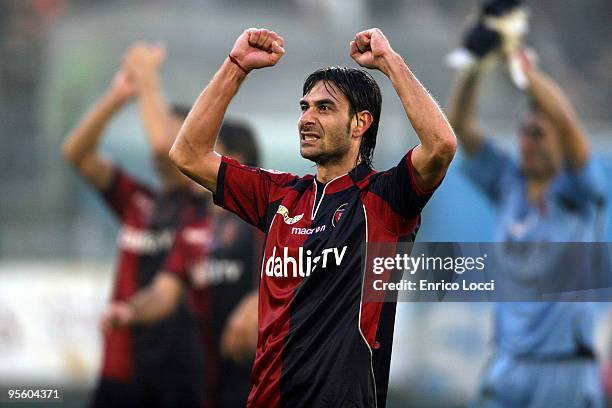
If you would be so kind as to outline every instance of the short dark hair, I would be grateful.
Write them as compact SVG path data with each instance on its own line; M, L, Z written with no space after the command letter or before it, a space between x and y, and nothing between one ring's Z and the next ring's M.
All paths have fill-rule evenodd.
M174 116L180 119L185 120L189 113L191 109L191 107L187 105L176 103L171 105L170 110L173 116Z
M227 150L228 155L237 154L241 154L244 158L244 164L251 166L260 166L258 148L255 136L253 131L249 125L242 121L233 119L225 119L219 132L218 138ZM174 103L170 107L171 114L180 119L185 120L191 110L191 106L178 103Z
M364 133L359 150L359 158L371 167L376 140L382 104L382 98L379 86L371 75L364 70L346 67L333 66L320 69L314 72L307 77L303 86L303 96L307 94L316 84L321 81L331 83L336 87L347 97L350 106L349 114L351 117L360 111L367 110L372 114L373 120L371 125L368 130Z
M236 153L243 155L243 164L256 167L260 166L259 153L255 135L251 127L244 122L233 119L225 119L219 132L218 140L223 144L226 149L229 156Z

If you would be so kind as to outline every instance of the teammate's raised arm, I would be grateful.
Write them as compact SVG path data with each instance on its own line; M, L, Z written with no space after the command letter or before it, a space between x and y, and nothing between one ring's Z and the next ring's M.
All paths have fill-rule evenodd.
M530 61L525 52L521 50L523 65L523 70L528 80L527 90L536 108L550 119L551 123L557 128L566 164L573 169L579 169L588 161L590 150L588 140L582 128L580 121L569 100L563 91L553 79L541 71Z
M140 43L127 50L123 58L123 69L134 84L137 90L140 112L152 152L156 159L169 160L168 152L175 138L169 127L169 113L167 104L162 94L159 76L159 69L166 56L165 50L162 46Z
M422 189L428 190L436 186L444 175L454 155L456 148L456 139L452 129L436 102L413 74L400 55L393 50L381 30L375 28L357 33L354 40L350 44L350 56L362 67L379 70L390 79L401 101L405 111L421 143L412 153L412 162L417 174L417 182Z
M284 39L274 32L264 29L256 29L252 28L244 31L237 39L232 50L209 84L198 98L186 120L170 152L170 157L180 170L200 184L212 191L216 190L217 175L220 163L220 157L214 150L217 135L229 104L247 75L251 70L275 65L284 53Z
M477 104L477 96L480 80L482 73L482 64L477 63L472 66L459 73L454 82L448 109L448 119L458 138L465 153L470 155L478 152L483 144L484 140L481 132L477 127L475 121L475 115Z
M99 190L105 190L111 182L112 176L112 165L98 154L97 148L103 132L107 124L120 108L134 96L135 88L123 72L119 71L116 75L111 86L84 117L63 143L62 150L64 157L76 168L86 181Z

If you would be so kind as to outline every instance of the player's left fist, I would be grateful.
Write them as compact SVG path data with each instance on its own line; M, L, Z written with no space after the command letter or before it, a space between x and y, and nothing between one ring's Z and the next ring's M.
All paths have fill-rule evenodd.
M389 42L381 30L377 28L372 28L356 34L354 39L350 43L350 55L361 67L380 70L384 72L385 66L385 59L391 56L395 53L391 47Z

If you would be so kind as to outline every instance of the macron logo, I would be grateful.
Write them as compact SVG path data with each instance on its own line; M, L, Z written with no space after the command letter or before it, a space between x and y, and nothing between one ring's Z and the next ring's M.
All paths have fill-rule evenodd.
M298 235L309 235L325 231L326 225L321 225L323 226L318 226L315 228L308 228L292 227L291 234Z
M279 250L279 256L277 256L277 247L273 248L272 256L265 261L265 275L272 277L308 277L318 266L322 269L332 266L340 266L346 252L347 246L345 246L340 249L336 248L328 248L323 250L320 255L313 257L311 249L304 251L303 247L297 248L297 259L289 255L289 247L284 247Z

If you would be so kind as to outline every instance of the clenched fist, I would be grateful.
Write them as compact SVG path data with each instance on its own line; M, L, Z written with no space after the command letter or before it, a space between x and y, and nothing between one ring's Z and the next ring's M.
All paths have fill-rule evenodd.
M242 33L236 41L229 55L236 60L241 67L248 72L254 69L263 68L275 65L280 59L286 50L283 49L284 41L283 37L272 31L264 29L249 28Z
M366 30L356 34L354 39L350 43L350 55L361 67L372 69L378 69L384 73L386 68L385 59L396 53L391 47L389 42L381 30L377 28Z

